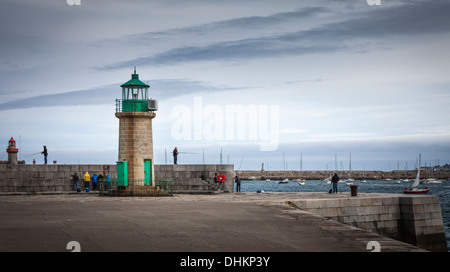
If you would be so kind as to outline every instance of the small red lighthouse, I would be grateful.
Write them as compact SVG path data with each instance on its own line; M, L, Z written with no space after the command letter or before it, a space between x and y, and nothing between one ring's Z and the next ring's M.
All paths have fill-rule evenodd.
M8 147L6 150L8 154L8 163L11 164L18 164L17 156L18 150L18 149L16 146L16 141L15 141L12 136L11 139L9 141Z

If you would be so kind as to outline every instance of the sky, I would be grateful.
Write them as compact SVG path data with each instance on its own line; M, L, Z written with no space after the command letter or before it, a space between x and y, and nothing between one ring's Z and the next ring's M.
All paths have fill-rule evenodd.
M185 0L80 0L78 5L73 0L2 0L0 13L0 140L6 149L11 136L17 141L19 159L43 164L43 156L38 154L46 144L50 161L56 160L60 164L114 164L118 156L119 121L115 116L115 100L121 98L121 85L130 79L135 67L140 79L150 85L149 95L158 101L158 110L153 121L153 139L156 164L173 163L171 152L175 146L180 150L179 163L232 163L236 170L260 170L263 162L266 170L391 170L415 169L418 157L422 153L422 166L450 163L450 1L384 1L350 0L273 1L265 0L227 1ZM7 152L0 152L0 160L7 160Z

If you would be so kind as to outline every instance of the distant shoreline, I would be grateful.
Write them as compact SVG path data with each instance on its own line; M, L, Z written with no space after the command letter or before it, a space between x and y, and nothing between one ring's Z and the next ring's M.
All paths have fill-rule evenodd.
M362 179L362 178L375 180L388 179L403 179L405 178L412 179L416 178L417 170L374 171L319 171L289 171L291 170L283 171L277 170L273 171L241 170L235 170L235 173L243 180L264 180L268 178L276 180L285 178L294 179L321 180L332 176L336 172L340 178L345 178ZM433 178L438 179L450 179L450 171L431 172L427 171L421 171L421 179Z

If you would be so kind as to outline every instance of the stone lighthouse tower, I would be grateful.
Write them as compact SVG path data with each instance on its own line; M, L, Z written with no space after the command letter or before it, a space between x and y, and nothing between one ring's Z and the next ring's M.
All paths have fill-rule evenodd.
M16 141L15 141L12 136L10 140L9 139L8 147L6 150L8 154L8 163L11 164L18 164L17 154L18 152L18 148L16 148Z
M140 80L135 68L130 80L122 85L122 99L116 99L116 111L115 116L120 119L119 130L118 170L118 185L123 186L130 186L149 185L154 186L154 166L152 128L152 119L156 117L157 104L156 100L149 99L148 94L148 90L150 86Z

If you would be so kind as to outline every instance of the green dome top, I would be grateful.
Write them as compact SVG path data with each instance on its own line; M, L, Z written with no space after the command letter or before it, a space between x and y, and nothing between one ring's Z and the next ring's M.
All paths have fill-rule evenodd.
M136 74L136 68L134 68L134 74L131 75L131 80L130 80L120 86L123 87L129 87L136 86L147 87L151 87L140 80L139 81L139 76L140 75Z

